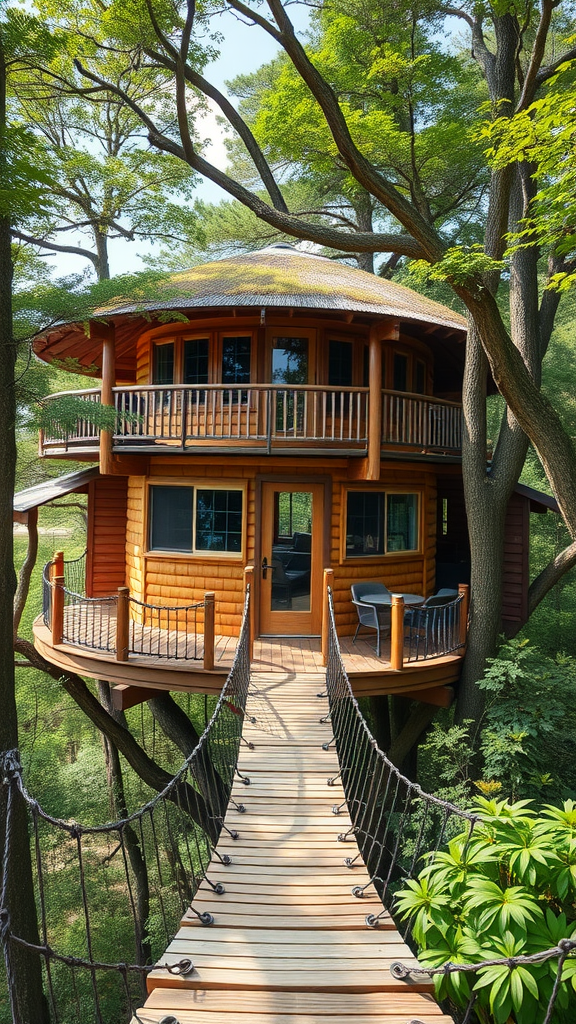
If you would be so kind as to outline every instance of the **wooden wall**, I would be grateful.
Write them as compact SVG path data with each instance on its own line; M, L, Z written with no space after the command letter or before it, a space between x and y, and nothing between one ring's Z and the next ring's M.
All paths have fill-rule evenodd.
M247 485L247 542L242 560L214 557L202 559L196 556L174 554L146 553L145 519L146 481L144 477L130 477L128 491L128 516L126 539L127 584L136 597L154 604L188 604L202 600L205 591L214 591L216 595L216 632L221 635L238 635L243 605L243 572L245 564L252 564L259 555L259 539L256 535L258 479L260 475L293 481L297 479L319 482L327 478L331 469L331 507L326 511L325 522L330 524L329 562L334 570L335 603L338 627L343 634L354 631L357 617L350 599L350 587L353 582L365 579L380 579L392 590L430 594L434 587L436 529L436 493L434 469L421 464L410 466L391 463L383 467L382 478L378 485L350 481L345 460L324 461L320 475L315 460L300 460L292 466L285 460L269 460L242 466L242 459L211 461L188 456L151 460L149 481L160 482L162 478L230 481L231 485L245 480ZM422 491L421 522L424 542L422 552L415 554L400 553L376 559L342 560L341 543L344 485L355 486L365 489L372 487Z
M88 492L88 514L86 588L87 595L95 597L109 595L126 583L126 560L125 555L127 515L127 478L102 476L90 482Z
M504 566L503 611L502 616L504 627L511 627L515 629L525 623L528 617L528 600L529 576L530 500L522 495L513 494L508 505L505 523L504 548Z

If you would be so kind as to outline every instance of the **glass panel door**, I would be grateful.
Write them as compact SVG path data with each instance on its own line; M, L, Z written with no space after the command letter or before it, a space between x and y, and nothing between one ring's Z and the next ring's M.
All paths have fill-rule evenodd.
M324 486L316 484L288 485L263 483L260 591L260 633L275 635L308 635L319 633L321 616L322 528L321 510Z
M272 356L272 384L304 385L309 383L309 343L307 337L275 337L273 341ZM305 416L305 393L293 391L289 386L284 389L280 388L276 393L274 424L276 434L297 436L302 433Z

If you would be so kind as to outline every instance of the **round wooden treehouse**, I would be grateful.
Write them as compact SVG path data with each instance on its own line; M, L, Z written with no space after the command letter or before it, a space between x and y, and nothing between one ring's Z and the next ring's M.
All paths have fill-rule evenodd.
M53 422L41 433L41 455L97 464L74 478L69 489L88 490L88 530L83 605L68 593L66 560L53 566L48 575L63 581L55 631L46 612L36 626L36 642L52 661L119 683L207 690L206 670L219 681L229 666L242 616L246 566L254 566L253 627L260 657L269 665L293 655L299 668L319 664L324 570L331 569L337 627L358 693L419 689L446 684L457 679L459 656L438 657L438 649L394 666L386 629L379 659L369 630L351 644L359 620L350 587L363 581L379 581L390 591L427 597L439 588L468 583L468 553L461 483L461 396L466 324L459 314L406 288L283 243L172 275L158 290L157 299L139 304L118 300L95 312L90 324L71 322L46 330L34 341L37 356L102 379L101 386L72 393L86 402L74 430L59 426L58 395L52 396ZM101 431L89 414L93 403L112 407L111 428Z

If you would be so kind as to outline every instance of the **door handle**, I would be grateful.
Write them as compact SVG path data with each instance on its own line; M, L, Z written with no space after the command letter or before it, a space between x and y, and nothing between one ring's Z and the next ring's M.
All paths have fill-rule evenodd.
M262 571L262 579L266 580L268 570L273 571L273 566L269 565L268 561L265 556L262 561L261 567Z

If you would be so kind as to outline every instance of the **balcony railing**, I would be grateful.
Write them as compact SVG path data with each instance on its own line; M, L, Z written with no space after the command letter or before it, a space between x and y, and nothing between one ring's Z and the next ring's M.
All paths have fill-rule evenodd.
M116 417L113 439L114 451L135 451L161 447L182 450L199 447L236 449L247 448L268 451L305 450L312 447L366 454L368 444L369 388L334 388L309 385L271 385L225 386L219 385L149 385L113 389ZM385 448L406 448L423 452L459 453L461 449L461 405L425 396L383 391L381 444ZM94 403L100 403L100 390L91 390L55 394L46 400L46 421L41 437L41 450L45 454L97 449L100 431L90 421L89 411L70 429L59 426L57 401L72 396Z
M43 568L43 621L51 633L53 646L65 644L84 648L113 656L117 661L128 661L131 655L143 658L200 661L205 669L214 669L214 593L206 593L203 601L185 606L160 606L142 602L130 595L128 588L122 587L114 594L89 598L85 593L82 570L85 557L67 562L60 553Z
M462 444L462 408L460 404L438 400L429 396L383 391L382 420L382 445L400 445L427 451L431 450L460 453Z

